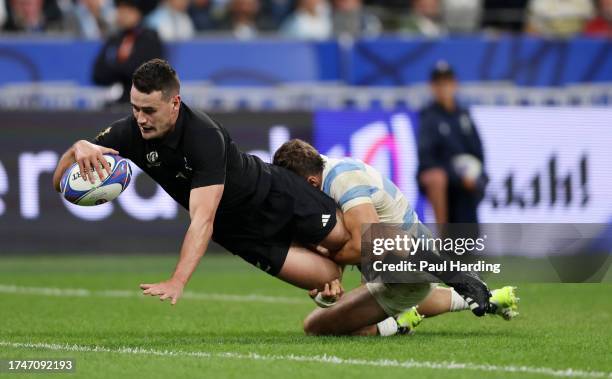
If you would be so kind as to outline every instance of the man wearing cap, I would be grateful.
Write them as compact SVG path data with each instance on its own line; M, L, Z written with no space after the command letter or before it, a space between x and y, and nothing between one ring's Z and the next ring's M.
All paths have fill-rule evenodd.
M164 53L162 43L156 31L144 27L141 21L153 2L149 2L142 0L115 0L116 10L116 21L118 29L116 33L108 38L98 55L95 61L93 69L93 80L95 84L108 86L117 83L122 85L122 94L117 101L119 103L128 104L130 100L130 91L132 84L132 75L139 66L150 59L163 57Z
M473 225L469 234L478 234L477 221L477 207L483 196L487 180L484 170L484 158L482 145L476 127L467 109L460 106L455 99L458 85L454 72L447 62L441 61L436 64L431 72L430 83L433 96L433 102L419 112L420 127L418 135L418 155L419 159L418 178L419 185L431 204L438 224L455 223L468 223Z

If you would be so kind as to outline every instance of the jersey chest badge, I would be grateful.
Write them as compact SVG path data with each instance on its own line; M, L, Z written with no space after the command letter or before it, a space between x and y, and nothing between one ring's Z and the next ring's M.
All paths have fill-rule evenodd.
M160 166L161 162L159 160L159 156L157 152L158 151L152 151L146 154L146 159L150 167L156 167Z

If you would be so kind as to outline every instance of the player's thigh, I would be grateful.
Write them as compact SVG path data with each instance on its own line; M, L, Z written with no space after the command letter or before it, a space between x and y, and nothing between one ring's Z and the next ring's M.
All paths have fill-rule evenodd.
M388 316L365 286L361 286L344 295L336 304L328 308L318 308L308 315L304 322L304 331L310 335L340 335L351 334L363 328L384 320Z
M277 277L293 285L307 290L316 289L322 289L325 284L341 277L341 271L338 265L333 261L306 248L296 245L292 245L289 249L288 253Z

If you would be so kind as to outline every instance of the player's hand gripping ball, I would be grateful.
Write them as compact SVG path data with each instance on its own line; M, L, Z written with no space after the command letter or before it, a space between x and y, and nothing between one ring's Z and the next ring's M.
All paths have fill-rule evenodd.
M115 199L126 189L131 180L132 172L129 162L125 159L117 155L105 154L104 157L109 164L111 169L111 174L105 177L101 180L95 170L91 174L94 179L94 183L83 179L81 176L78 163L74 163L63 175L60 184L60 190L65 199L74 204L82 206L90 206L99 205ZM104 174L107 174L106 170L102 168Z

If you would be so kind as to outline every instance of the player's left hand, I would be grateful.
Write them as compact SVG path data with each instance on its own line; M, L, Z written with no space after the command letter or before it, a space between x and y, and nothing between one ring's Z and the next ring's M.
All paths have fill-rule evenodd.
M143 295L158 296L162 302L163 301L170 298L172 306L173 304L174 306L182 295L184 286L179 280L175 279L171 279L160 283L150 284L140 284L140 287L143 291Z
M471 192L475 192L477 188L477 184L476 180L468 178L463 178L462 181L463 185L465 189Z

